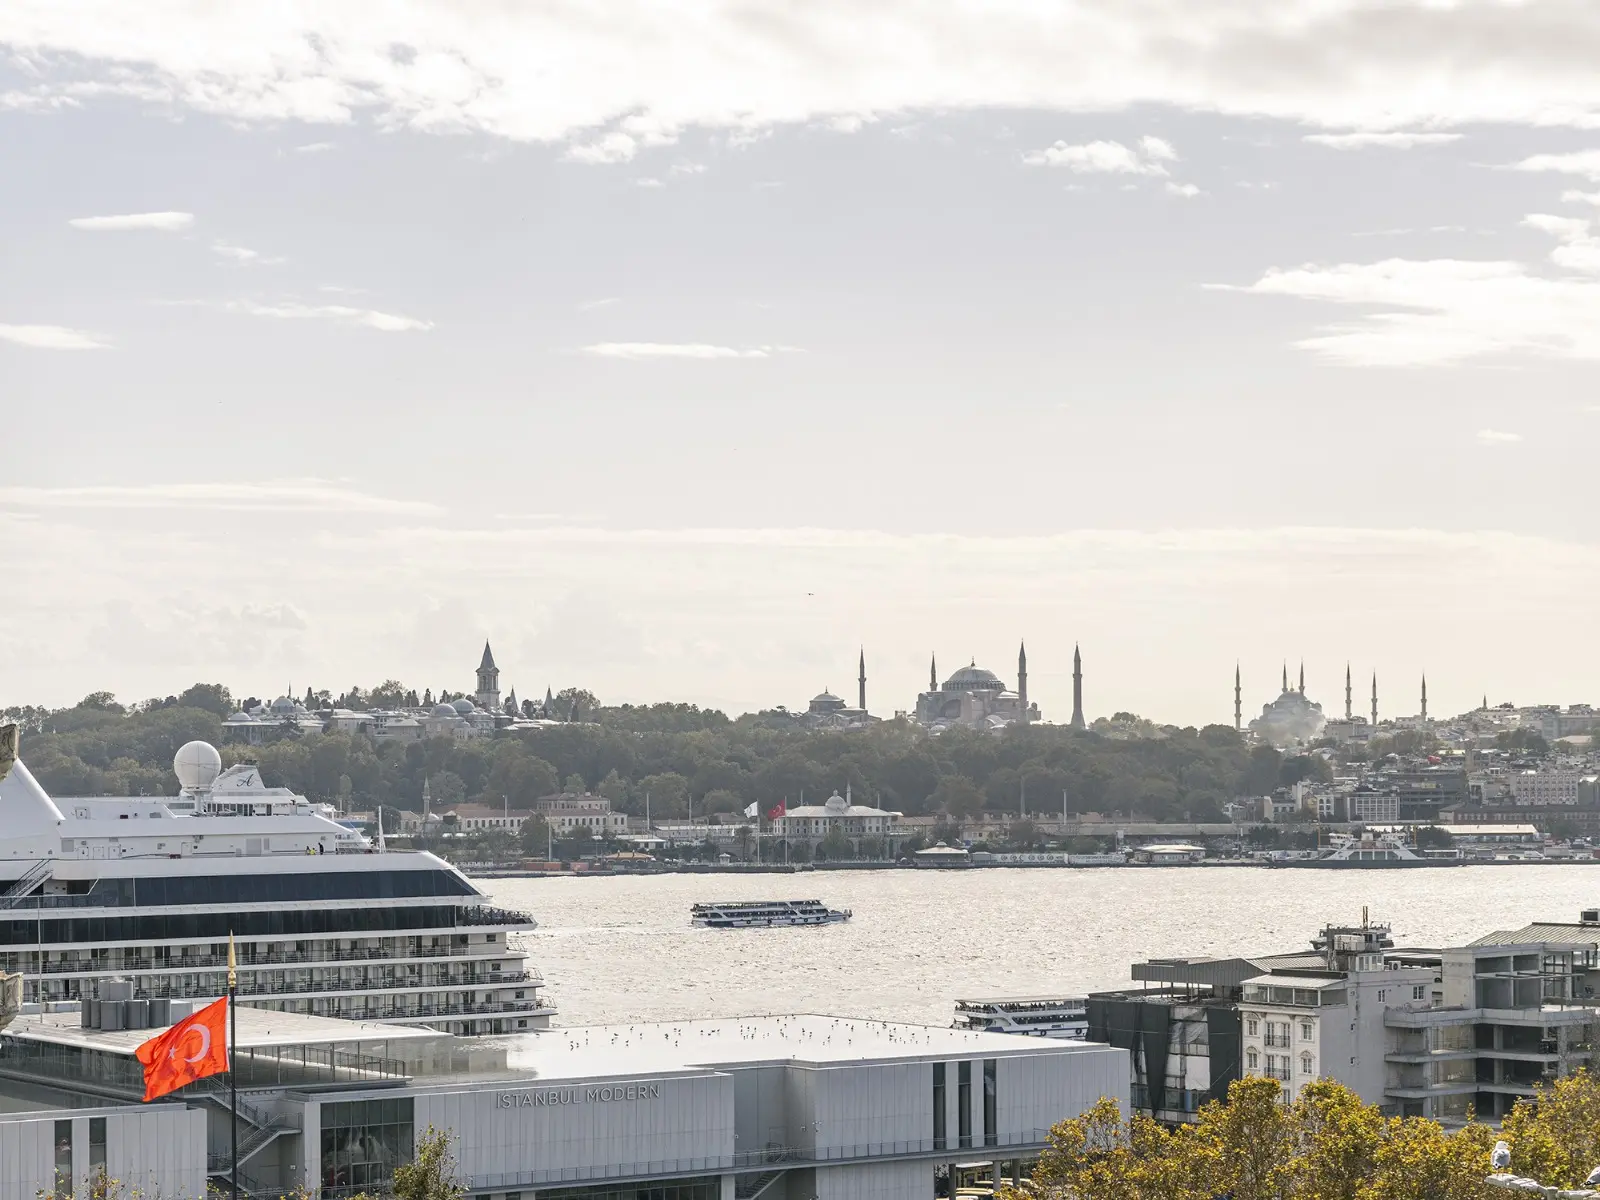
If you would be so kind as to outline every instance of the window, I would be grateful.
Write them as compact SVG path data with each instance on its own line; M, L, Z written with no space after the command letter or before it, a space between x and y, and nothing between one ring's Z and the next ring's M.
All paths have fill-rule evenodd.
M106 1119L102 1117L89 1119L89 1165L91 1177L103 1175L106 1169L106 1152L107 1136Z
M958 1062L958 1144L960 1148L967 1148L972 1146L971 1060Z
M1254 1071L1259 1068L1260 1055L1258 1050L1252 1047L1247 1050L1246 1058L1248 1070Z
M1258 1036L1259 1030L1259 1021L1254 1015L1247 1017L1246 1026L1247 1035L1253 1037Z
M1312 1041L1312 1023L1309 1021L1300 1021L1300 1039L1303 1041Z
M1311 1054L1304 1052L1301 1056L1301 1073L1304 1075L1313 1075L1313 1058Z
M933 1118L933 1141L936 1149L948 1149L946 1093L946 1063L933 1063L932 1088Z
M1414 985L1412 988L1412 1000L1419 1001L1426 999L1426 985Z
M55 1192L58 1200L70 1200L74 1192L73 1143L72 1120L56 1120L54 1124L55 1164Z
M321 1166L323 1197L343 1197L384 1187L392 1179L394 1167L410 1161L414 1150L412 1098L381 1099L323 1104L321 1111Z
M983 1094L984 1146L998 1146L997 1111L997 1059L986 1059L983 1063Z
M1377 992L1377 1002L1381 1004L1386 1002L1387 993L1385 989L1379 989Z

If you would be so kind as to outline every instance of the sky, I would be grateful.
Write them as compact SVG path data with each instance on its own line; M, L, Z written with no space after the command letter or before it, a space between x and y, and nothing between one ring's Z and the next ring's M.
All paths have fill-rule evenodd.
M1237 663L1247 720L1304 661L1309 695L1336 713L1349 663L1359 712L1376 673L1382 717L1415 714L1424 672L1435 716L1490 703L1594 702L1600 549L1592 480L1600 433L1600 8L1573 0L1093 0L501 3L202 5L176 0L10 0L0 23L0 704L65 704L101 688L129 701L210 680L254 696L379 683L469 691L484 638L519 695L582 685L609 702L689 701L739 712L853 690L863 648L873 712L912 708L930 673L977 661L1014 683L1019 642L1045 720L1070 717L1072 647L1082 646L1088 716L1123 710L1182 725L1231 720Z

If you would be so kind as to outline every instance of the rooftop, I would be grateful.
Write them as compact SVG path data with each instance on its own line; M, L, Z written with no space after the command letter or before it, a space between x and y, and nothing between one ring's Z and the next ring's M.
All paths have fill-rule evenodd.
M237 1044L240 1049L269 1049L278 1047L321 1046L351 1047L372 1043L397 1043L438 1039L442 1035L430 1029L270 1011L240 1004L237 1008ZM131 1057L139 1045L165 1031L157 1029L111 1031L81 1028L79 1012L70 1012L18 1015L6 1030L8 1036Z
M560 1028L540 1033L470 1039L479 1045L502 1047L506 1071L529 1077L554 1080L676 1073L783 1062L825 1065L890 1060L954 1059L1056 1053L1103 1053L1109 1048L1098 1044L1051 1041L957 1029L814 1014L757 1016L694 1021Z

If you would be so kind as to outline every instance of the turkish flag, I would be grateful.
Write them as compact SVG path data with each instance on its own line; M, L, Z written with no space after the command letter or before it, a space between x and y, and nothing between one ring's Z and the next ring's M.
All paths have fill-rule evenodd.
M767 815L769 820L776 820L785 816L786 812L786 801L780 801L778 805L769 810Z
M198 1079L227 1071L229 1067L227 1041L228 999L223 997L139 1046L135 1055L143 1065L146 1085L145 1102L170 1093Z

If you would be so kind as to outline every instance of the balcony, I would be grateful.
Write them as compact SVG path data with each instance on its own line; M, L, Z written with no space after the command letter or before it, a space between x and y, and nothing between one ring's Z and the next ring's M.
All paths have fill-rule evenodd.
M477 989L516 984L542 986L542 977L536 972L517 972L489 976L435 980L405 979L386 981L331 980L327 981L280 982L247 981L242 975L237 991L241 997L308 997L324 993L339 992L384 993L394 991L425 991ZM201 987L198 980L186 980L181 983L147 984L136 989L136 998L200 998L216 995L216 989Z
M1263 1043L1267 1048L1276 1049L1288 1049L1291 1045L1291 1036L1287 1033L1276 1034L1269 1032L1264 1036Z
M314 966L318 964L417 959L424 960L445 957L510 958L524 957L523 953L497 942L408 948L367 947L320 949L301 951L252 951L249 946L239 947L238 967L294 965ZM108 972L163 971L227 968L227 954L207 954L202 955L157 957L140 955L44 962L42 974L99 974ZM29 960L33 956L13 953L0 957L10 969L29 974L41 973L41 966Z

